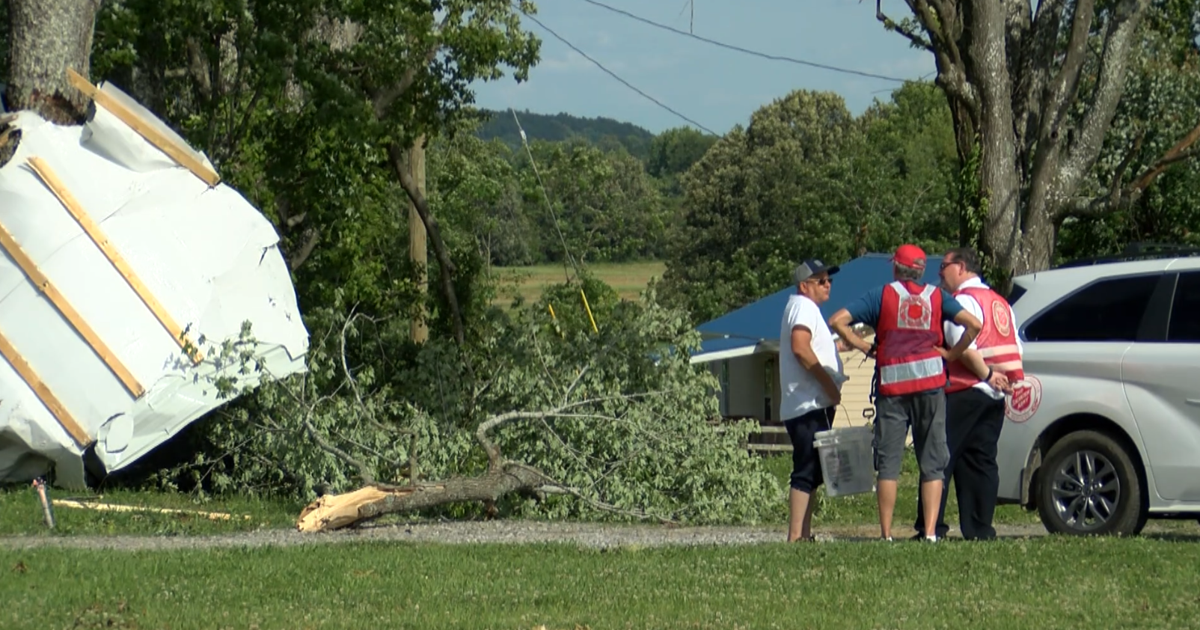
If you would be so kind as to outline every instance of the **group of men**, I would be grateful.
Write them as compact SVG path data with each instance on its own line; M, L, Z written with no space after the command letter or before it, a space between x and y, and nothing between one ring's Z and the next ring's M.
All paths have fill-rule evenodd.
M900 469L910 426L921 479L914 538L936 542L949 532L944 517L949 481L954 480L962 536L967 539L990 539L996 536L992 523L999 483L996 448L1004 420L1005 394L1011 392L1011 382L1022 379L1022 348L1016 333L1016 321L1008 302L983 282L977 254L970 248L951 249L942 259L939 273L942 287L924 284L926 254L912 244L899 247L891 259L894 281L864 294L826 320L819 309L830 297L837 266L827 266L819 260L805 260L794 271L796 294L789 297L781 322L779 363L781 387L780 414L793 445L793 469L790 480L788 541L812 540L813 493L824 480L813 442L815 433L831 429L841 398L841 384L846 380L839 352L854 348L875 359L874 398L874 453L881 538L891 540ZM851 327L860 323L874 330L874 343L868 343Z

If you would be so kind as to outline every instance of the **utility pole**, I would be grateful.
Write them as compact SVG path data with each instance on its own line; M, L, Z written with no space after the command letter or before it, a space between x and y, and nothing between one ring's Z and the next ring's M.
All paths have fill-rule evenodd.
M427 274L427 245L426 230L414 203L409 199L410 258L417 270L418 307L411 323L411 339L416 343L424 343L428 338L428 330L425 307L428 281ZM426 197L426 178L424 136L420 136L409 149L408 168L421 196Z

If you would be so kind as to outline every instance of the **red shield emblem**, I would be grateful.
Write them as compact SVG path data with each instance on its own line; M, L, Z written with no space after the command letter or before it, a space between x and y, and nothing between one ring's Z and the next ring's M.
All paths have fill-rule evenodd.
M1020 423L1028 421L1037 411L1040 404L1042 392L1042 386L1039 379L1030 375L1026 375L1025 379L1012 383L1013 391L1006 399L1006 417L1013 422Z
M998 300L992 303L992 318L996 331L1003 337L1009 337L1011 330L1011 320L1008 307Z

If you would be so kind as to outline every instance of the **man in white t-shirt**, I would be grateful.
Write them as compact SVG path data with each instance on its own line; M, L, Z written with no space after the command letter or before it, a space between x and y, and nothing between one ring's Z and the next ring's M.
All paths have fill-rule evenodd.
M946 389L946 435L950 455L936 527L938 538L943 537L948 530L944 513L950 482L953 478L959 510L960 533L967 540L992 539L996 534L992 524L999 486L998 466L996 461L997 443L1003 428L1006 392L1011 392L1010 378L1014 381L1024 378L1022 366L1023 345L1017 332L1017 322L1009 304L982 281L978 256L972 248L960 247L945 253L939 273L944 286L963 307L983 323L982 330L959 361L948 365L948 383ZM952 323L945 323L945 343L952 346L962 336L963 328ZM915 529L924 533L923 515L919 498Z
M815 503L810 500L812 494L823 481L820 465L813 443L815 432L830 430L837 405L841 402L840 384L845 380L836 344L819 307L830 298L832 274L838 272L838 266L828 267L822 261L809 259L795 269L793 277L798 293L790 296L781 319L779 364L781 395L779 412L793 446L793 469L790 479L788 541L812 540L811 519Z

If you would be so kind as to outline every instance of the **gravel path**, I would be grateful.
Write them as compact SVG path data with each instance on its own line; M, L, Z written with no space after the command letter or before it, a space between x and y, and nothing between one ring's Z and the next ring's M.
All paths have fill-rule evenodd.
M490 543L569 543L592 548L623 546L651 547L662 546L754 544L783 542L784 527L676 527L657 525L607 525L587 523L558 523L500 520L477 522L422 522L382 525L369 525L354 529L318 534L302 534L294 530L265 530L234 534L207 536L28 536L0 537L0 549L25 549L42 547L136 551L303 545L386 541L455 544ZM818 541L875 541L878 529L873 526L818 529ZM1041 525L996 526L1001 537L1029 537L1046 535ZM911 533L907 530L897 530L903 538Z

